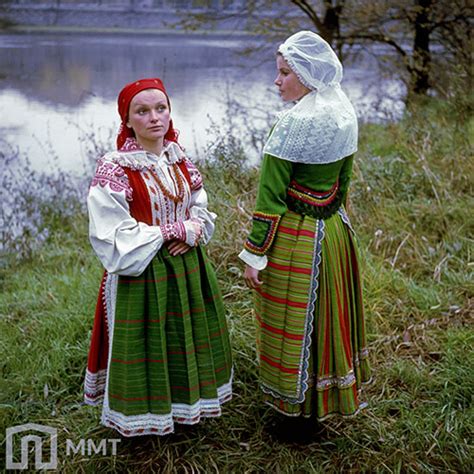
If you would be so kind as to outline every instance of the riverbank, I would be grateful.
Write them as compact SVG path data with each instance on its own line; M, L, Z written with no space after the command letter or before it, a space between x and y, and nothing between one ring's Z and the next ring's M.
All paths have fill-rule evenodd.
M351 192L350 216L360 240L364 264L365 303L371 363L376 377L367 392L369 407L357 417L346 421L334 418L322 424L319 436L305 445L277 442L267 430L273 412L262 405L258 389L251 294L242 283L242 266L237 257L250 222L258 175L255 169L246 167L241 144L224 132L206 163L201 163L212 208L219 216L216 235L207 250L215 263L227 309L235 361L234 399L224 408L223 416L164 438L121 439L115 457L103 457L100 451L84 457L80 452L65 456L65 440L93 439L96 443L119 436L99 425L100 410L82 405L82 386L96 297L102 269L87 240L87 217L83 206L85 191L64 176L42 180L34 173L3 187L9 195L20 192L24 208L44 217L39 228L27 228L20 238L26 248L45 227L49 230L42 243L21 260L9 259L2 270L2 317L0 324L2 355L2 429L29 422L57 428L61 472L189 471L203 472L472 472L473 394L474 292L472 277L472 222L474 165L470 159L469 135L473 125L456 104L431 101L395 124L362 126ZM54 191L52 197L42 200L46 185Z
M82 34L127 35L140 36L171 36L193 38L197 38L206 37L214 39L238 39L259 38L257 34L250 32L234 30L189 30L170 28L140 28L138 31L137 28L111 27L93 27L81 26L49 25L45 26L39 25L10 25L2 28L0 24L0 33L9 34L11 33L24 34Z
M39 33L94 33L124 35L172 35L201 36L243 38L256 36L250 27L252 20L233 11L229 14L217 13L222 16L222 20L214 22L212 29L204 24L201 28L195 26L186 28L190 15L203 15L203 11L195 9L187 9L183 11L168 9L158 9L142 8L133 11L129 8L105 7L88 8L84 6L76 6L72 5L57 7L48 7L31 5L27 7L20 5L0 6L0 32Z

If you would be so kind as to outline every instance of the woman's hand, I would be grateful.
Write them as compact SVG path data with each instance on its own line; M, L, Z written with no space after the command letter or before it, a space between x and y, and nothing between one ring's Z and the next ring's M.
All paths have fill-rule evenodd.
M168 250L171 255L174 256L185 254L187 252L191 249L191 246L184 242L179 240L171 240L170 242L166 244Z
M201 222L197 219L192 218L183 222L184 226L186 230L186 235L184 240L186 241L188 245L193 246L197 246L202 235L202 226Z
M252 289L256 289L261 286L263 282L258 278L259 272L259 271L248 265L246 265L244 273L244 278L246 283L248 287Z

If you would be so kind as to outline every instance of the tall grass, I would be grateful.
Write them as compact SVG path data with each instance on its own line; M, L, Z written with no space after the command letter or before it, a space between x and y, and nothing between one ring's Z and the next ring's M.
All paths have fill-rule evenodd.
M410 112L400 123L363 126L351 191L350 215L359 237L364 263L365 303L371 358L376 380L368 389L369 409L351 420L331 419L324 423L318 437L306 444L277 442L266 429L273 413L262 405L258 391L251 295L241 282L242 266L237 257L249 225L258 177L257 169L247 167L241 141L224 132L206 160L199 164L205 176L212 209L219 215L216 236L207 249L216 266L227 307L235 362L235 394L221 418L204 422L192 428L179 428L174 436L122 439L116 456L65 456L65 440L115 438L119 435L99 425L99 410L82 405L82 383L101 267L87 243L87 218L79 201L68 194L66 202L57 194L53 205L40 207L41 226L50 229L41 246L25 253L21 259L10 259L2 270L1 369L2 432L9 426L32 422L58 427L60 471L67 472L472 472L474 468L472 444L474 422L472 405L474 356L472 254L474 165L469 155L471 122L459 119L459 113L447 102L434 101ZM66 211L73 202L74 213ZM31 236L26 233L24 245Z

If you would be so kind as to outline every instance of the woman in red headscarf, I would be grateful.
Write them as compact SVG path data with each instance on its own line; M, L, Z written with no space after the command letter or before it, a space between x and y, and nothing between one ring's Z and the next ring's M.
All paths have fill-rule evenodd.
M216 215L207 209L207 198L200 173L183 152L177 141L177 135L170 117L170 101L162 82L157 78L139 80L124 87L118 98L118 108L122 122L117 141L117 150L99 159L88 197L91 245L106 270L101 285L95 317L85 383L85 399L88 404L96 405L103 401L102 424L117 429L123 436L164 435L174 432L174 423L195 424L203 417L220 416L222 404L231 398L232 362L227 328L222 300L215 274L201 245L207 243L213 234Z

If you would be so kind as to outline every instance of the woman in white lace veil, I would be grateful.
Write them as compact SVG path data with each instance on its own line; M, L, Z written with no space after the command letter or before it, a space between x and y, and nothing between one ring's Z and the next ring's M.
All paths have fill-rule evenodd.
M370 380L370 369L368 363L357 242L345 208L354 155L357 150L357 119L352 105L340 86L343 74L342 64L327 42L311 31L302 31L293 35L279 46L276 60L278 73L275 83L284 102L295 102L292 108L280 115L265 145L258 192L251 231L239 256L246 264L244 276L247 285L254 290L261 389L266 403L299 425L283 423L281 432L294 437L311 434L317 422L335 414L352 416L365 406L361 391L362 385Z

